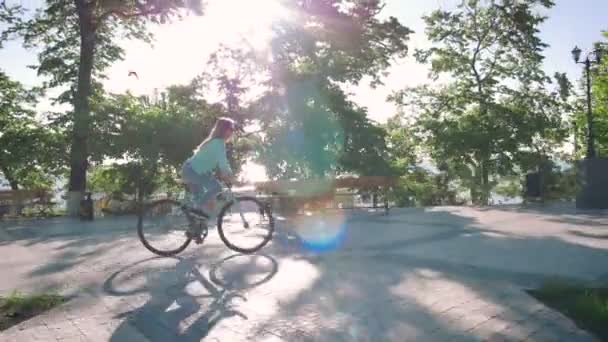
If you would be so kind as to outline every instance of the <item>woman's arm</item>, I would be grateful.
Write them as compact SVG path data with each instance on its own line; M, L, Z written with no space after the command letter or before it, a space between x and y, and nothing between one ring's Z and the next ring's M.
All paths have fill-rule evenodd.
M233 185L240 185L240 183L236 177L232 174L226 172L222 170L219 170L218 174L218 178L224 182Z

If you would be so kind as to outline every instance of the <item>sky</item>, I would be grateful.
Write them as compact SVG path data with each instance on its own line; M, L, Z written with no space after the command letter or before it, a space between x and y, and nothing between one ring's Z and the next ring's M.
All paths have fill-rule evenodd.
M155 88L160 89L172 84L185 83L204 70L207 57L221 44L235 44L243 34L263 50L271 35L269 26L274 18L285 15L273 0L212 0L204 17L188 17L182 21L154 27L155 41L152 45L136 41L125 42L126 60L115 63L108 72L109 77L105 85L110 91L121 92L128 90L140 94L151 94ZM541 26L541 38L550 45L545 51L545 70L550 74L559 71L567 72L571 79L578 79L581 73L581 66L573 63L570 52L576 44L584 50L591 48L593 42L602 39L601 30L608 30L608 0L557 0L556 5L547 14L550 18ZM411 56L394 63L384 81L385 85L374 89L364 84L350 89L354 101L368 108L370 118L382 122L396 113L395 107L385 99L393 91L427 82L428 69L423 65L417 64ZM409 43L410 51L429 46L424 34L424 24L421 17L439 7L453 6L458 0L387 0L382 15L397 17L401 23L415 31ZM11 76L29 86L37 85L39 81L34 70L28 69L27 65L36 64L36 51L25 51L17 41L7 44L0 52L0 67ZM20 1L28 7L41 2L40 0ZM138 73L139 79L127 76L132 69ZM45 109L49 106L48 101L43 101L38 108Z

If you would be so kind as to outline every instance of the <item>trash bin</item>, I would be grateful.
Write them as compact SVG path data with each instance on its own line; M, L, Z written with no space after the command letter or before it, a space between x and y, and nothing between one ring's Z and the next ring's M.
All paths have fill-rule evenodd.
M88 192L86 193L85 194L85 198L82 199L80 203L80 218L81 220L92 221L94 218L94 211L93 202L91 197L92 193Z
M542 192L541 187L541 178L540 173L531 173L526 175L525 190L525 197L530 198L537 198L541 197Z

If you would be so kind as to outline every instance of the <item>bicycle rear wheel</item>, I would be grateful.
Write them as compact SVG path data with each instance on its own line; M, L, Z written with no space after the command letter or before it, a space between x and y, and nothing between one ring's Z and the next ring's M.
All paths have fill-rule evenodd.
M217 224L219 236L226 246L235 251L242 253L254 253L266 245L271 240L274 229L274 220L270 211L264 204L253 197L237 197L235 200L227 204L221 211L219 215Z
M139 213L137 226L139 239L146 248L153 253L162 256L173 256L183 251L190 243L192 239L186 233L189 227L189 222L187 214L182 208L181 204L175 200L167 199L162 199L145 205Z

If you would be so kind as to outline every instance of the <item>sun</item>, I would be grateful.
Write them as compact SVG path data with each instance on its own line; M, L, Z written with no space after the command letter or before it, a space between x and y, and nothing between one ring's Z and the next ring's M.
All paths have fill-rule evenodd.
M212 18L221 22L223 27L230 32L217 32L217 34L228 34L232 35L236 34L239 38L244 38L248 41L255 47L260 47L265 44L268 44L272 36L272 24L276 21L287 17L287 11L279 0L212 0L208 8L208 15Z

